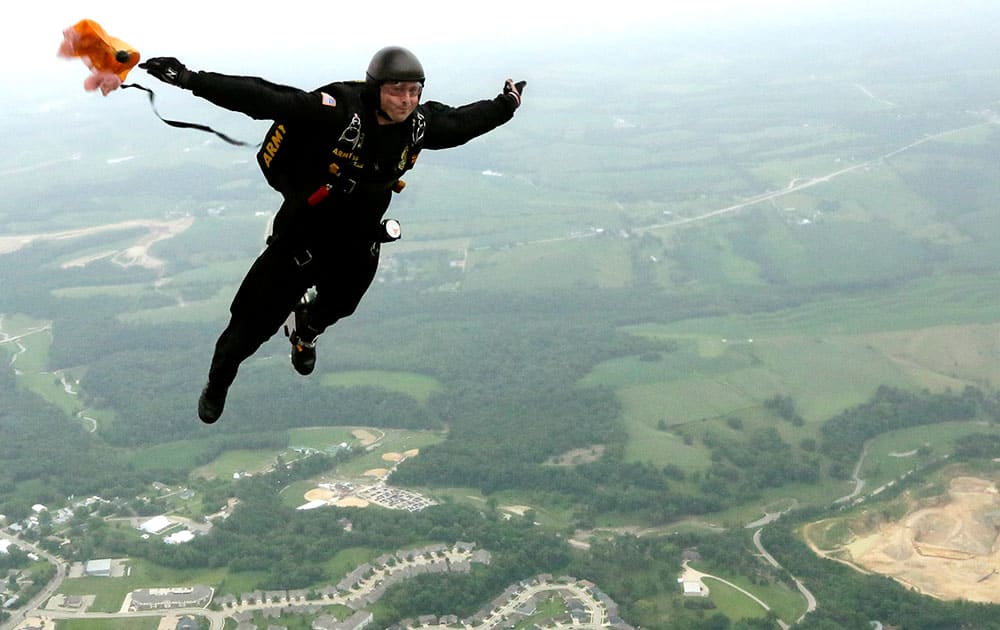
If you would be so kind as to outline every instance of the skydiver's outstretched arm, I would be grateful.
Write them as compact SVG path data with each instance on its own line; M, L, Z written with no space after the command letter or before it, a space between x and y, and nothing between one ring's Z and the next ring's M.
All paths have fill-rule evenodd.
M443 149L458 146L509 121L521 103L523 89L527 82L523 81L516 83L508 79L501 93L493 99L480 101L457 107L451 107L435 101L429 101L422 106L431 118L424 146L429 149Z
M166 83L190 90L196 95L224 108L241 113L259 120L290 120L318 116L323 110L319 96L294 87L274 83L258 77L228 75L210 72L190 70L174 57L153 57L138 65L152 76Z

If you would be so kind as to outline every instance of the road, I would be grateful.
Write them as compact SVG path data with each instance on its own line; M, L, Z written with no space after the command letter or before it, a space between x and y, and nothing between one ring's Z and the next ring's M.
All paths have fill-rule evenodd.
M721 215L730 214L747 207L784 196L828 182L834 179L858 170L866 168L878 162L883 161L928 142L950 135L981 127L997 124L991 121L956 128L925 136L908 144L875 158L846 167L821 176L810 178L795 178L783 189L766 192L749 198L739 203L698 215L660 224L647 226L635 229L636 232L643 232L682 225L707 220Z
M802 582L793 576L791 576L797 588L806 600L807 604L806 612L796 620L796 623L801 622L806 615L816 610L817 606L817 601L814 595L805 586ZM782 567L773 556L766 551L761 542L761 535L763 527L755 531L753 538L754 544L764 559L775 568L781 569Z
M110 619L131 619L145 617L152 617L161 618L168 616L177 618L185 616L200 617L206 617L209 621L211 630L223 630L227 613L201 608L186 609L182 608L174 608L167 610L159 610L128 612L113 612L109 613L91 612L80 612L39 610L28 616L38 619L56 620L60 619L87 620Z
M703 221L737 212L742 209L785 196L828 182L834 179L871 166L926 143L954 134L982 127L998 124L998 121L989 121L947 130L925 136L875 158L839 169L822 176L807 178L795 177L783 188L752 196L738 203L692 216L657 224L633 228L632 232L641 233L680 226ZM601 230L522 242L521 245L534 245L596 237L605 232Z
M855 488L851 493L835 500L834 503L845 503L850 501L859 495L862 491L865 485L865 480L860 477L860 472L871 445L871 439L864 444L862 452L856 464L852 473L852 478L855 483Z
M65 561L22 539L4 530L4 535L15 542L19 547L34 553L56 566L56 575L24 606L20 608L18 613L12 615L10 619L0 623L0 630L9 630L13 628L32 612L39 608L42 604L58 590L67 574L67 565Z

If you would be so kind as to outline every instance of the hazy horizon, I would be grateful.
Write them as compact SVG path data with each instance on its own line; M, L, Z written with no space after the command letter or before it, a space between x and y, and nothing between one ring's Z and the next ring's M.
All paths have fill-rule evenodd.
M356 16L338 5L318 5L311 18L309 10L297 10L297 15L281 16L270 5L250 5L236 10L182 1L154 14L146 7L97 2L86 6L61 0L47 4L45 12L27 11L0 43L0 82L8 95L28 96L34 91L80 90L86 71L79 62L56 57L62 31L84 17L100 22L110 34L132 44L143 57L176 56L194 68L246 74L275 73L290 77L309 69L330 79L363 78L363 69L374 50L391 43L411 47L438 74L453 63L509 64L511 74L529 75L536 66L571 49L603 59L629 54L628 40L684 45L707 37L713 47L722 47L758 32L775 37L778 43L813 38L818 33L859 37L866 45L896 46L917 35L907 30L923 24L945 34L950 29L982 29L984 41L988 41L987 25L995 21L984 18L1000 10L987 0L967 0L946 5L932 2L864 1L795 3L788 0L710 0L696 4L672 1L653 6L628 0L605 10L583 5L567 11L563 5L514 1L492 12L471 11L461 2L442 0L414 5L394 1L380 4L380 17L369 17L361 10ZM147 76L138 69L131 79Z

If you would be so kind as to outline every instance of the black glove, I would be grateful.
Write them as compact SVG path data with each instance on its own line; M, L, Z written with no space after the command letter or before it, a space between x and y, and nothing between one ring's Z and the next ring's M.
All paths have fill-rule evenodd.
M152 76L166 83L185 88L190 78L191 72L178 59L171 57L153 57L138 65L138 67L144 70Z
M507 79L503 89L503 95L508 96L513 100L515 109L519 107L521 103L523 90L526 85L526 81L520 81L515 83L512 79Z

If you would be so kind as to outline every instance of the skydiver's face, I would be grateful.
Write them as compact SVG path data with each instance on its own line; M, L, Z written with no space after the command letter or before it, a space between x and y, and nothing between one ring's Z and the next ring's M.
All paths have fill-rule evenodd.
M388 115L390 120L379 117L380 124L401 123L408 119L418 105L422 91L422 86L419 82L411 81L403 81L399 82L390 82L382 84L380 92L380 108Z

